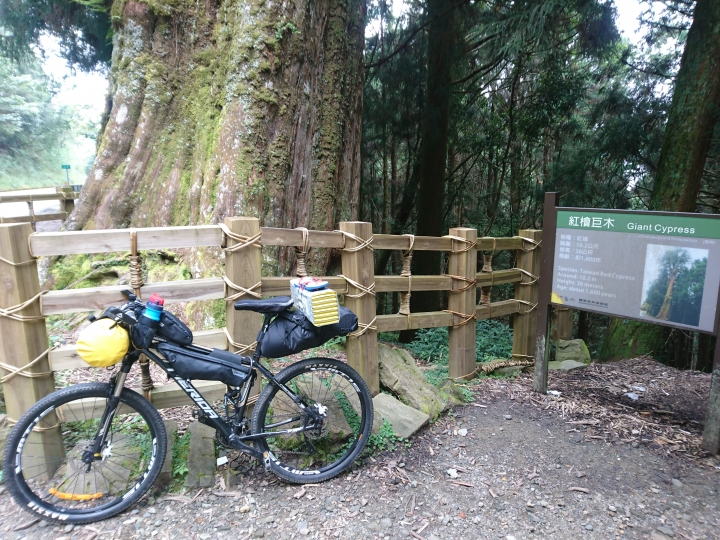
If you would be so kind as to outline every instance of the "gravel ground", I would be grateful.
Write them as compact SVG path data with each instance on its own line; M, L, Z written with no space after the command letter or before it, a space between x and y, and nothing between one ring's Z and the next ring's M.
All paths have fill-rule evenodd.
M334 538L498 539L654 538L717 539L720 522L720 461L710 457L693 462L666 456L649 447L586 438L554 411L514 400L497 391L498 381L477 387L475 403L456 409L419 433L410 443L364 461L354 471L318 486L290 486L255 468L238 477L238 485L227 492L217 489L149 497L121 516L88 526L59 526L35 521L15 505L0 486L0 538L54 539L171 538L223 539L270 538Z

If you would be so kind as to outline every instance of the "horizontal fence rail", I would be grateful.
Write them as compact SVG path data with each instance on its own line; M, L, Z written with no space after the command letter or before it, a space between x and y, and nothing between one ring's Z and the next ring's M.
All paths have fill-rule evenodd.
M42 314L46 316L99 310L111 305L121 305L127 301L120 291L128 289L127 285L53 291L46 292L42 298ZM169 303L221 299L225 297L225 282L220 278L197 279L146 284L142 288L143 294L148 296L156 292ZM491 273L477 273L477 287L522 282L522 272L517 269L495 271ZM452 286L452 278L443 276L412 276L412 292L437 290L450 291ZM264 296L289 295L289 284L292 277L263 277L258 292ZM408 278L401 276L375 276L375 292L406 292L408 285ZM319 278L329 282L330 287L341 295L347 289L346 282L343 278L335 276L326 276Z
M37 233L30 238L31 250L34 256L56 256L124 251L130 251L130 230L100 230L96 231L53 232ZM223 233L221 228L215 225L154 228L142 228L132 229L137 235L138 250L190 248L207 247L220 247L223 243ZM300 230L261 227L261 244L269 246L282 246L291 247L303 245L303 234ZM525 244L521 237L509 237L489 238L478 239L477 250L522 250ZM344 244L344 236L338 232L308 231L308 247L333 248L342 248ZM373 236L372 248L377 249L407 250L409 246L408 236L379 234ZM415 236L413 250L451 251L453 247L451 238Z
M225 269L230 285L221 277L143 284L139 289L143 298L157 292L169 303L226 299L227 328L194 332L196 344L250 354L260 323L258 314L234 311L229 297L275 296L289 294L290 277L260 276L260 246L331 248L341 250L343 276L325 276L331 288L345 297L345 304L359 316L360 329L346 338L348 362L359 370L375 395L380 390L377 369L377 333L449 326L451 339L450 377L471 378L475 364L475 325L465 323L515 314L513 356L522 359L534 356L533 332L525 331L534 325L534 305L537 301L537 265L539 258L540 231L522 231L514 237L476 239L475 229L455 228L445 237L372 234L370 223L342 222L339 231L309 231L264 227L255 218L227 218L223 226L218 225L67 232L31 233L29 225L0 225L0 277L17 283L30 281L32 286L19 288L24 292L12 297L0 295L0 309L39 299L22 313L42 320L42 335L46 335L42 317L100 310L127 301L121 293L128 285L40 292L34 257L186 248L226 248ZM448 275L375 276L373 251L365 248L398 250L431 250L448 252ZM375 293L409 292L448 291L451 301L449 310L423 313L375 315ZM66 345L47 350L27 371L39 374L90 367L78 356L76 345ZM53 389L52 381L37 393L19 398L26 380L19 376L5 383L9 414L14 418ZM517 268L477 271L481 251L493 252L503 250L518 250ZM153 404L159 409L192 404L174 382L151 389ZM196 381L196 386L208 401L222 399L227 387L218 382ZM515 298L496 302L488 300L492 285L515 284ZM0 315L0 330L6 335L23 334L27 325ZM5 339L0 347L0 361L8 364L18 348ZM13 360L18 367L28 364L39 353L35 348ZM61 193L36 196L34 200L60 200ZM480 289L483 293L478 305L476 292ZM136 250L132 250L132 235L136 242Z
M0 224L32 223L33 229L36 222L66 220L68 216L74 207L74 202L78 197L80 193L74 192L70 186L56 188L56 193L43 193L41 194L33 193L6 195L0 194L0 204L7 203L26 203L28 206L28 215L20 216L4 217L0 216ZM60 201L61 212L35 214L33 204L35 202L44 202L46 201Z
M4 195L0 194L0 204L5 203L31 202L50 201L56 200L60 201L69 200L74 200L78 198L79 194L68 190L64 190L56 193L32 194L26 194Z

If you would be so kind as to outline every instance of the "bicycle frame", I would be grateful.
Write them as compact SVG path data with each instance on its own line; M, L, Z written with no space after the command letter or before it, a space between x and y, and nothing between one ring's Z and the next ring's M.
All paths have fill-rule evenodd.
M101 425L108 424L114 415L127 374L134 363L144 354L165 371L169 378L173 379L202 412L198 418L199 422L214 428L235 448L265 461L267 468L269 457L245 442L290 433L306 431L316 428L315 422L323 420L319 414L302 403L302 398L277 381L273 373L260 363L261 344L274 315L265 313L263 324L257 338L258 344L252 357L238 357L242 364L251 368L250 375L241 388L240 409L235 413L244 419L250 390L257 378L256 369L270 382L280 389L302 409L307 412L313 421L308 425L288 430L245 435L238 435L233 432L234 425L225 421L193 385L191 381L179 377L171 366L166 360L149 349L133 350L123 359L121 368L116 380L113 396L108 402ZM210 353L212 349L195 345L188 345L187 350L203 353ZM101 446L105 430L101 428L96 444ZM300 419L300 416L283 421L283 423L291 423Z

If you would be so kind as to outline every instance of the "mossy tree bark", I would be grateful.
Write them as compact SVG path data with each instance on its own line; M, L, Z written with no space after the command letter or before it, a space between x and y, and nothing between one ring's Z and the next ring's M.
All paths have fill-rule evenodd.
M115 26L109 112L99 143L98 155L67 228L78 229L218 223L228 216L255 216L265 226L334 229L339 221L357 219L359 181L365 3L360 0L303 0L295 3L249 0L208 0L202 3L115 0L112 10ZM310 272L324 274L330 261L326 249L309 255ZM278 256L264 263L286 271L290 265L288 250L279 250Z
M695 212L703 172L715 126L720 116L720 3L715 0L697 0L692 23L689 31L677 78L660 156L656 178L650 202L651 209L690 212Z
M715 0L697 0L692 23L676 81L653 190L650 200L650 209L685 212L695 212L700 188L700 184L715 126L720 118L720 3ZM677 332L672 337L677 343L673 347L669 346L672 331L667 328L656 327L641 322L612 319L601 354L602 359L624 358L623 354L652 354L657 356L661 351L667 362L674 365L679 362L672 350L687 350L687 338Z

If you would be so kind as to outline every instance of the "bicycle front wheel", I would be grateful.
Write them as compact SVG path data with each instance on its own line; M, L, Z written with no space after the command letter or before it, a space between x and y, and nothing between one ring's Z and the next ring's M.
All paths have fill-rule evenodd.
M83 459L100 430L100 421L113 388L108 383L88 383L59 390L42 399L24 414L8 437L3 457L4 474L8 491L20 506L42 518L67 523L86 523L101 520L121 512L140 498L156 479L164 461L167 443L164 425L156 409L140 395L129 389L123 390L117 412L106 430L105 442L96 458L88 463Z
M373 421L373 405L369 389L358 373L348 365L336 360L320 358L312 358L293 364L279 373L276 379L292 392L302 398L302 406L294 402L280 387L271 383L266 386L259 398L253 414L252 424L254 435L264 434L269 435L256 441L256 448L268 456L273 473L292 483L316 483L334 477L349 467L362 451L370 434Z

